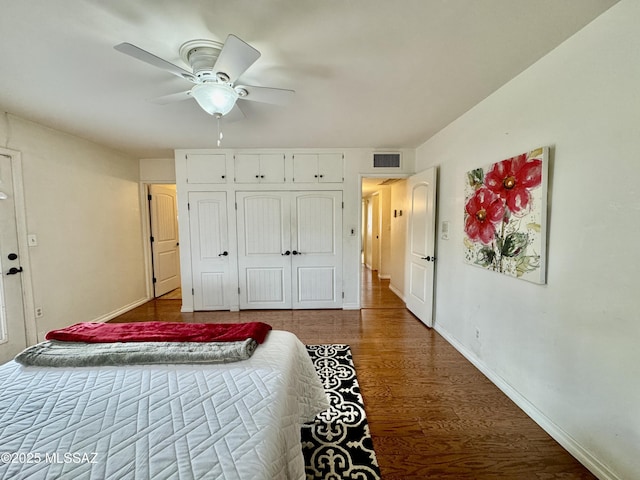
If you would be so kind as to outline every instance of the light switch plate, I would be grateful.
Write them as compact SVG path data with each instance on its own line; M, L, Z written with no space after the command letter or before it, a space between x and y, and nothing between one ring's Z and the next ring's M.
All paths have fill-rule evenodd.
M448 221L443 221L441 225L441 238L445 240L449 240L449 228L450 222Z

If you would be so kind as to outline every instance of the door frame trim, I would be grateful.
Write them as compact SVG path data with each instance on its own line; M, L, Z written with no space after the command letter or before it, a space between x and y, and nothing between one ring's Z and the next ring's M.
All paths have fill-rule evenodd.
M25 270L21 274L25 331L25 336L28 345L32 345L38 342L36 319L35 318L35 307L31 267L27 237L26 205L24 193L24 187L21 152L1 147L0 148L0 154L10 158L12 170L12 176L18 248L18 252L20 256L21 263Z

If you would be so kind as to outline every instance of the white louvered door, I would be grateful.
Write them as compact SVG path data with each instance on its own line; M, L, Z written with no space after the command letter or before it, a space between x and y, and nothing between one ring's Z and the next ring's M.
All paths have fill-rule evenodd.
M238 208L238 260L241 309L336 308L342 306L342 258L341 243L342 221L342 192L238 192L236 197Z
M189 214L191 245L193 285L194 310L225 310L230 308L229 254L226 192L190 192L189 197Z

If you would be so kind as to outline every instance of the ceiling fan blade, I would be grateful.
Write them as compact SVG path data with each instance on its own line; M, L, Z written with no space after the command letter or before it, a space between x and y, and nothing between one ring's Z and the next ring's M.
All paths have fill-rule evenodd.
M165 70L175 75L195 83L196 80L193 74L175 65L134 45L125 42L114 46L114 49L158 68Z
M254 63L261 55L259 51L234 35L230 34L227 38L214 66L214 74L223 74L228 78L227 82L232 83Z
M162 96L153 98L149 100L151 102L155 104L161 105L165 105L186 100L192 98L191 90L176 93Z
M238 85L235 90L243 89L247 92L247 96L240 96L241 99L266 103L282 105L289 103L292 99L295 93L294 90L252 86Z
M236 103L230 112L222 117L222 123L232 123L246 119L245 114L238 103Z

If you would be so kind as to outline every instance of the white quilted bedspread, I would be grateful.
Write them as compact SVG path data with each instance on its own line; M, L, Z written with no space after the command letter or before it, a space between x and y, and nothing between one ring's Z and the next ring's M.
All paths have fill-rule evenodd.
M304 346L292 333L273 330L249 360L225 365L165 365L65 368L24 367L12 361L0 367L0 479L260 479L304 479L304 462L301 451L300 426L328 406L326 396Z

